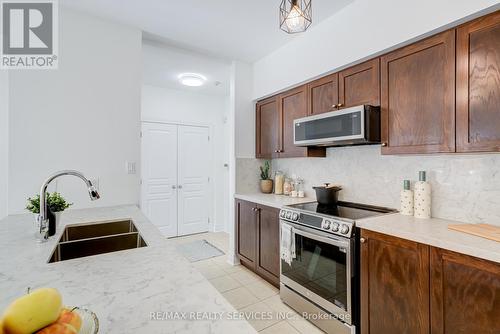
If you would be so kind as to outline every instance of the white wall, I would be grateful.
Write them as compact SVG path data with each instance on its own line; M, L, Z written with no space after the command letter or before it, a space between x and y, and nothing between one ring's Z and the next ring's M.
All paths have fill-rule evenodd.
M439 28L496 4L498 9L498 0L428 0L412 1L390 0L356 0L331 17L312 28L292 41L254 64L253 95L255 99L263 97L352 63Z
M236 253L236 244L235 237L236 231L234 196L237 190L237 171L239 170L236 157L253 157L255 154L255 121L254 104L252 101L252 68L250 64L239 61L233 61L231 68L230 92L229 109L229 122L231 131L229 137L230 166L229 191L227 199L229 220L231 222L228 227L229 239L228 262L232 264L238 264L239 260Z
M49 174L62 169L76 169L85 173L88 178L99 178L101 200L91 203L81 180L67 177L59 180L57 189L70 201L75 203L75 208L124 204L136 204L139 200L139 174L128 175L125 168L127 160L139 163L140 159L141 34L139 30L99 19L82 13L62 8L59 13L60 24L59 47L59 70L15 71L10 72L10 111L9 210L11 214L23 211L27 197L37 193L42 182Z
M226 230L227 224L227 215L224 210L227 193L227 187L228 171L224 164L228 162L227 148L228 142L224 134L226 133L228 106L228 97L213 95L206 95L168 88L143 85L142 92L142 121L158 121L188 124L194 124L209 125L211 128L211 137L213 141L214 155L214 179L212 183L214 196L214 210L213 215L215 223L213 227L216 231Z
M252 94L253 72L252 65L239 61L233 63L234 87L234 91L235 125L238 130L235 144L236 146L236 157L246 158L251 157L255 157L255 106L252 100Z
M9 104L8 97L9 93L8 88L8 71L4 70L0 70L0 219L8 215L8 157L9 121Z

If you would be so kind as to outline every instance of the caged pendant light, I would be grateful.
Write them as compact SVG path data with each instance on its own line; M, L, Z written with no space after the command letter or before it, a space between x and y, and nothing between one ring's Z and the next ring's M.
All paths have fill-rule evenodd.
M312 0L282 0L280 7L280 29L290 34L304 32L311 25L312 21L312 8L311 4Z

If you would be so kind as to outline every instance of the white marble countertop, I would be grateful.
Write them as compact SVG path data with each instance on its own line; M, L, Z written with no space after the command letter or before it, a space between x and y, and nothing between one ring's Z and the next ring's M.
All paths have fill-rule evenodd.
M500 263L500 242L495 241L448 229L448 225L453 224L461 224L461 222L434 218L428 219L420 219L399 214L390 214L371 218L362 219L356 222L356 226L368 230L386 234L453 251Z
M310 197L300 198L282 195L269 194L259 193L239 193L235 194L235 198L255 203L272 207L277 208L281 208L282 206L289 205L311 202L317 201L316 199Z
M227 320L225 315L222 320L151 320L151 312L185 312L188 316L192 312L209 312L213 316L216 311L230 316L236 311L222 296L174 247L142 214L136 206L121 206L117 207L67 211L62 216L62 225L128 218L132 220L147 243L149 247L128 250L48 264L47 262L64 228L59 228L57 234L46 243L37 244L34 238L33 216L29 214L10 216L0 221L0 240L2 247L0 254L0 313L4 310L12 300L24 294L27 288L54 287L60 291L65 305L86 307L97 313L100 323L100 333L255 333L254 329L244 320Z

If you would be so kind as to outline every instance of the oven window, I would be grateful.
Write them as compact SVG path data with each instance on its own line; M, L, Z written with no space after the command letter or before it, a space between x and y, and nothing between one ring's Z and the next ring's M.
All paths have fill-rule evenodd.
M361 134L361 112L355 112L342 115L334 115L330 117L316 120L312 120L295 124L295 140L297 141L319 139L359 135Z
M334 304L342 309L347 310L347 287L346 254L340 251L338 247L311 239L295 234L296 242L296 259L293 260L291 266L282 260L281 264L282 268L282 274L307 289Z

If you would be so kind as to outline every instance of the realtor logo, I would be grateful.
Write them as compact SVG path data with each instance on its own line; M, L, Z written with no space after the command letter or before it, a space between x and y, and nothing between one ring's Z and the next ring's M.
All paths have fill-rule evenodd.
M1 63L0 68L7 69L56 69L58 64L58 58L57 54L58 46L57 4L56 0L32 0L28 2L17 0L1 0L1 35L2 39L1 46Z

